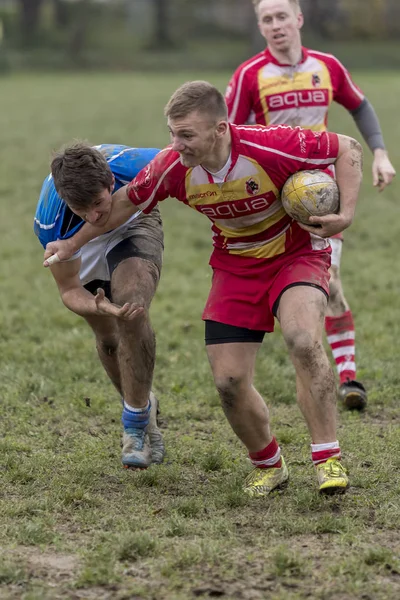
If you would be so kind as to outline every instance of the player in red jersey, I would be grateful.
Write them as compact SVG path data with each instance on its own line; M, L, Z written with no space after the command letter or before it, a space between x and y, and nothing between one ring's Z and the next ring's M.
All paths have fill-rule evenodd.
M296 373L298 403L307 423L312 439L312 458L316 467L320 492L327 493L343 491L348 487L348 478L340 460L340 448L336 436L336 400L334 376L322 343L323 325L329 286L330 246L326 238L351 225L362 175L362 150L360 144L351 138L327 132L316 132L283 126L271 128L229 125L226 104L222 94L211 84L201 81L184 84L172 96L165 109L173 145L161 151L126 187L116 192L106 228L114 228L138 209L148 214L162 200L173 197L208 217L212 223L214 248L210 262L213 269L212 287L203 315L205 321L207 352L224 411L232 428L246 447L255 468L246 480L245 489L252 496L262 496L287 482L288 472L277 442L270 430L268 409L253 383L256 356L265 333L274 329L274 318L278 318ZM300 226L284 212L280 199L280 190L288 177L299 169L325 168L335 165L342 204L338 214L312 218L315 225L319 223L321 237L315 235L313 226ZM67 249L63 259L100 232L101 228L86 224L73 238L51 244L45 256Z
M230 121L239 124L254 121L259 124L268 125L285 124L320 131L326 130L328 110L331 103L335 101L344 106L352 115L360 131L374 155L372 170L373 184L381 190L392 181L395 172L386 152L380 126L373 108L362 92L353 82L344 66L333 56L302 47L300 31L303 24L303 17L298 0L253 0L260 31L267 43L267 49L254 56L238 67L229 83L226 95ZM348 303L344 296L340 276L340 262L343 236L339 235L331 239L332 255L330 295L325 323L325 328L337 366L340 380L339 395L345 407L360 409L365 407L367 398L364 386L356 380L355 347L355 334L353 317Z

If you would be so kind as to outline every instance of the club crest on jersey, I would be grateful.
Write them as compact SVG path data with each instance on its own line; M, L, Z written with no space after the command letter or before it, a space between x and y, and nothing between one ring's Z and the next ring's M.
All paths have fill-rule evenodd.
M258 192L260 188L259 184L257 180L253 178L251 178L246 181L246 190L247 194L252 195L256 195Z
M312 74L312 85L315 87L320 87L321 83L321 80L319 75L315 73L316 74Z

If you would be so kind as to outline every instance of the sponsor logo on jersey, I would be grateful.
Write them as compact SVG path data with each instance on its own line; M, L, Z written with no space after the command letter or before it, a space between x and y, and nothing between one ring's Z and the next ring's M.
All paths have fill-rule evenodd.
M232 218L237 218L242 216L264 211L276 200L274 192L269 192L266 197L250 198L246 200L239 200L230 202L226 202L213 205L200 205L196 206L196 209L203 214L211 219Z
M306 135L304 131L302 130L301 129L298 133L298 135L300 146L300 150L302 154L306 154Z
M269 96L266 97L268 108L271 111L280 109L284 109L296 107L319 106L317 105L328 106L328 90L324 89L313 89L311 90L294 90Z
M256 195L258 192L260 187L258 181L252 177L246 181L245 188L246 186L246 191L248 195Z
M289 82L282 79L278 80L274 77L272 82L268 83L263 82L261 87L261 83L260 85L260 91L261 93L269 89L280 86L285 85L283 84L287 85Z
M321 84L321 80L319 75L316 73L314 74L312 74L312 83L313 87L317 87L319 88Z
M190 195L188 198L189 201L194 200L203 199L209 197L213 197L217 196L217 192L215 191L209 191Z
M151 184L151 167L149 163L144 169L143 173L143 177L140 185L142 188L146 188L150 186Z

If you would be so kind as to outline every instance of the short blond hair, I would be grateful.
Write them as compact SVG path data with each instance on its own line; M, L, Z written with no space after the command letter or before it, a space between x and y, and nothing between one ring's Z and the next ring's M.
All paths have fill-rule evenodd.
M210 120L217 121L220 119L228 120L228 115L226 103L223 94L214 86L206 81L199 80L187 82L180 86L173 94L165 107L164 112L165 116L173 119L184 118L193 111L197 111L210 117Z
M297 12L300 12L301 11L300 0L289 0L289 2ZM252 0L256 12L259 5L263 0Z

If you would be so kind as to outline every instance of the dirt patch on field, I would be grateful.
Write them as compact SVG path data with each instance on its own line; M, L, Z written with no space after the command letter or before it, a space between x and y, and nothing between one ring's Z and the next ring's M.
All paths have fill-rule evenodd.
M388 425L398 425L398 409L393 407L385 408L379 411L373 410L367 410L363 416L363 421L370 425L375 425L384 427Z
M275 573L265 568L268 562L271 566L271 556L254 557L250 560L244 555L237 558L235 576L223 578L212 568L204 571L202 584L192 588L192 597L203 598L218 598L244 600L263 600L270 597L303 599L312 598L335 600L377 600L373 591L369 596L367 584L361 586L359 592L346 593L337 588L337 578L332 571L328 579L324 578L326 564L331 562L332 554L343 559L344 563L360 558L360 568L363 568L360 550L370 548L386 548L396 556L400 557L400 542L398 531L378 533L374 532L366 533L362 543L357 545L357 554L353 554L350 547L344 547L336 542L332 535L306 535L288 539L285 545L289 554L285 565L285 558L275 559ZM382 566L381 572L372 573L376 583L387 591L380 598L393 600L400 597L400 573L389 564ZM298 558L299 562L294 561L290 565L290 552ZM343 577L345 573L341 573L338 577Z
M53 554L45 553L41 554L34 554L26 558L30 567L35 571L40 571L46 576L51 576L53 574L59 577L67 577L75 573L78 565L78 561L77 558L71 555L61 554Z
M75 555L60 553L46 551L41 553L37 548L18 547L7 551L7 554L2 554L2 558L17 562L29 569L36 576L40 571L46 579L53 574L57 576L68 576L76 572L79 565L79 560Z

